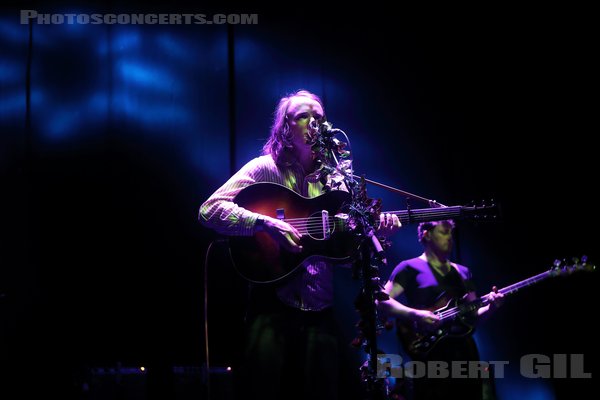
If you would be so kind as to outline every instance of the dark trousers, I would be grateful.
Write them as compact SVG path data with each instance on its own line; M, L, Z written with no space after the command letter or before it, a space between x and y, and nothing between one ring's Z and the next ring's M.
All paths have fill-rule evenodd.
M484 380L480 378L451 378L421 377L412 379L413 391L413 400L426 400L448 398L459 398L462 400L482 400L483 396L483 384ZM449 337L440 342L432 351L427 359L421 361L440 361L447 362L449 367L452 361L479 361L479 354L475 342L471 337L461 338L453 338Z
M303 311L281 305L272 309L250 317L246 336L245 350L241 383L237 390L237 397L247 399L329 399L333 400L337 398L338 373L338 345L335 333L335 325L331 309L318 312Z

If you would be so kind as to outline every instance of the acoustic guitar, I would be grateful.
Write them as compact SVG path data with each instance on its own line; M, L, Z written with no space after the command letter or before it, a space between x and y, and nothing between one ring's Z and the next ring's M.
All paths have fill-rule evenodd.
M331 263L345 264L351 261L351 257L357 245L356 238L348 226L348 214L351 201L350 194L344 191L331 191L314 198L306 198L281 185L272 183L255 183L240 191L233 201L245 209L285 221L296 228L302 235L301 244L304 250L300 253L291 253L280 246L278 242L265 232L258 232L252 237L229 236L229 251L234 267L243 278L256 283L269 283L281 280L289 276L305 261L312 257L327 260ZM479 219L496 218L498 208L494 205L486 206L458 206L396 211L385 211L398 216L403 225L420 222L453 219L472 218Z

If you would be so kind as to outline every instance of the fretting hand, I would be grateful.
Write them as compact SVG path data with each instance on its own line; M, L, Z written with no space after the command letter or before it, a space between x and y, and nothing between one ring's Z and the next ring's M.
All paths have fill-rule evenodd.
M504 294L498 292L497 286L493 286L492 290L488 295L489 305L490 305L489 309L492 310L499 308L503 303L504 301Z
M402 225L397 215L389 213L381 213L380 215L379 224L377 228L377 234L388 237L398 231Z

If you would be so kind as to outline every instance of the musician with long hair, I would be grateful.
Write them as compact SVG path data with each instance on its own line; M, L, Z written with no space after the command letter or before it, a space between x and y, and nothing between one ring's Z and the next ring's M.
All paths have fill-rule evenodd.
M336 399L338 390L338 352L339 348L332 310L333 298L333 270L329 260L311 255L289 276L277 283L252 285L247 314L247 334L245 340L244 398L280 399L285 398ZM256 183L266 182L280 185L306 198L314 198L333 190L347 190L342 180L335 176L324 177L319 171L320 163L313 149L314 139L325 116L324 104L317 95L305 90L301 90L281 98L275 112L270 136L263 148L263 154L247 163L201 205L199 219L202 224L226 235L251 237L258 234L268 234L283 250L292 254L302 254L302 228L270 215L265 215L243 207L235 202L236 196L244 189ZM381 214L378 235L389 235L402 225L395 214Z
M435 337L441 328L450 328L443 326L439 314L433 311L441 309L452 300L470 301L476 299L475 288L469 268L450 260L453 244L453 234L454 222L450 220L421 223L418 227L418 238L425 251L418 257L402 261L396 266L384 288L390 299L379 303L379 308L387 315L397 318L400 339L406 353L419 361L436 361L448 363L455 361L479 361L478 349L472 336L461 334L470 330L468 324L459 331L450 331L445 335L440 335L437 341L420 341L416 339ZM413 378L413 396L414 400L447 398L476 399L483 399L483 383L482 379L426 377ZM488 295L490 303L472 312L472 323L488 315L501 304L503 295L493 290Z

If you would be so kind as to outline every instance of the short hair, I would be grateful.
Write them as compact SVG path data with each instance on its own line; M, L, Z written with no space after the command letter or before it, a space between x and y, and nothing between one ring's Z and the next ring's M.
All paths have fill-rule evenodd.
M447 225L454 230L455 224L453 220L442 220L438 221L423 222L419 224L417 229L418 235L418 241L423 244L425 232L433 230L437 225Z
M316 101L324 108L320 97L313 93L303 89L300 89L281 98L274 112L274 116L269 139L267 141L263 147L263 154L265 155L270 154L276 163L280 162L282 158L281 157L285 150L290 147L291 142L291 138L289 134L289 127L286 121L290 100L295 97L306 97Z

